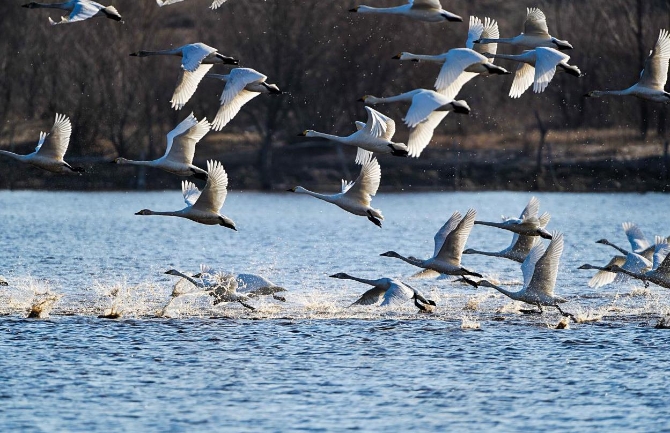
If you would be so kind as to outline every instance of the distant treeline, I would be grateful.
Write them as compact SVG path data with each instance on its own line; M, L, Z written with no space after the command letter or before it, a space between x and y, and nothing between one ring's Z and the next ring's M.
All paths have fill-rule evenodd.
M271 190L276 161L272 156L284 146L303 141L295 135L307 128L345 135L354 131L354 120L365 120L365 111L357 99L366 94L386 96L422 87L431 89L439 69L437 65L400 62L391 58L402 51L434 54L465 45L468 15L497 19L502 37L512 37L521 31L527 7L540 7L547 16L550 34L573 43L570 62L587 74L579 79L559 73L544 94L535 95L530 90L518 100L507 97L513 76L478 78L466 85L459 96L473 108L470 116L448 116L435 134L455 135L466 149L468 134L521 134L538 126L537 112L545 129L562 130L589 128L634 128L650 139L665 135L667 107L630 98L584 99L588 90L626 88L635 82L661 28L670 28L670 3L666 0L560 0L532 2L481 0L441 0L445 8L466 18L463 23L422 23L399 17L362 16L347 11L360 2L381 7L401 4L405 0L232 0L216 11L208 10L208 0L190 0L160 9L154 0L103 0L116 6L125 19L124 24L102 19L51 27L46 17L56 18L62 11L21 9L26 0L0 1L0 148L24 152L36 145L40 130L48 131L57 112L70 116L74 130L68 156L96 162L111 161L117 154L129 158L156 158L164 152L165 134L192 111L199 117L215 117L223 83L205 79L190 102L180 111L172 110L169 102L179 73L180 59L167 57L136 58L127 54L142 49L163 49L201 41L263 73L288 94L280 96L262 95L246 105L217 140L207 139L196 153L196 163L205 164L201 155L214 155L224 163L237 151L256 152L245 175L259 177L257 183L231 177L231 185L252 185ZM398 121L397 142L406 140L407 131L400 122L407 107L392 105L376 107ZM145 183L119 179L117 184L103 187L137 187ZM0 176L0 188L17 184ZM421 168L417 161L407 160L408 170ZM513 53L511 46L499 45L499 52ZM514 71L516 64L498 60L500 64ZM216 65L212 72L225 73L229 68ZM136 177L145 172L133 169ZM242 138L229 141L231 134ZM0 166L11 163L2 158ZM31 177L42 174L31 170Z

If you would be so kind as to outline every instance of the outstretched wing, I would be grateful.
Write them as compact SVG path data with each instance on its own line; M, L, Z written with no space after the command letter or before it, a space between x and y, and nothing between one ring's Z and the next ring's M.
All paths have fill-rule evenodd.
M465 46L470 49L475 49L474 41L479 40L482 36L481 37L484 27L482 20L475 16L470 16L469 21L469 25L468 34Z
M476 215L476 211L474 209L470 209L459 223L455 229L448 233L443 245L442 246L436 257L440 259L448 262L456 266L460 266L462 252L472 229L473 228Z
M261 93L249 91L243 88L228 104L221 105L212 124L212 130L219 131L225 127L239 112L244 105L256 97Z
M358 177L353 186L350 187L346 192L346 194L356 199L365 206L369 206L373 197L377 192L380 183L381 175L381 170L378 162L376 158L374 158L364 164Z
M211 126L207 119L204 118L191 127L185 132L174 137L173 144L166 155L167 159L180 163L192 164L196 146L199 141L209 132Z
M405 303L411 299L414 295L414 291L401 282L396 282L394 281L389 288L384 294L383 301L380 306L396 306L401 305Z
M485 39L499 39L500 36L497 22L494 20L487 17L484 20L484 27L482 32L480 38ZM487 44L476 44L475 51L482 53L489 53L495 55L497 52L498 43L491 43ZM488 62L493 63L494 59L489 57Z
M200 67L203 60L211 54L217 51L215 48L202 43L187 44L181 48L182 52L182 69L189 72L193 72Z
M156 0L159 7L169 5L183 1L184 0Z
M55 122L49 134L40 133L40 140L36 148L36 153L42 156L58 160L62 160L67 150L72 132L72 128L70 120L68 117L62 114L56 114Z
M519 218L522 220L525 220L532 217L537 217L539 210L540 202L534 195L529 201L527 205L522 212Z
M438 231L434 237L434 250L433 257L436 257L443 245L446 239L447 235L455 229L462 218L462 216L459 211L455 211L452 215L442 227Z
M526 20L524 24L524 34L528 35L545 37L549 37L549 33L545 15L540 9L536 8L527 8L527 15Z
M524 280L523 287L527 288L532 280L536 264L545 252L545 246L541 243L536 243L531 249L529 253L525 259L522 263L521 268Z
M198 189L196 185L189 181L182 181L182 193L185 201L188 206L193 206L199 198L201 194L200 190Z
M650 247L650 244L646 237L642 231L637 224L630 222L624 222L622 226L631 246L633 252L639 253L645 250Z
M564 245L562 233L553 233L551 242L542 256L536 263L529 286L535 291L549 296L553 296L557 276L558 272L558 268ZM525 273L524 278L525 281Z
M368 135L378 138L383 138L390 140L395 133L395 122L390 118L368 106L364 106L367 112L367 121L363 130L365 130Z
M516 70L515 75L509 94L510 98L518 98L533 84L535 72L535 68L529 64L525 63L520 63Z
M600 270L588 281L588 286L594 288L598 288L613 282L617 275L616 273ZM615 265L621 267L625 262L626 258L623 256L614 256L610 261L605 267L607 267Z
M177 86L171 100L171 104L172 108L179 110L186 104L195 92L199 83L202 79L213 66L212 64L202 64L192 72L185 70L181 71Z
M452 101L438 93L426 90L419 91L421 92L416 92L412 98L412 102L404 119L407 126L411 128L428 119L428 118L435 110Z
M91 18L97 14L103 6L97 3L91 2L80 2L76 3L72 11L68 17L61 17L61 22L55 22L49 17L49 22L53 25L63 24L81 21Z
M430 114L426 120L411 128L408 143L408 155L412 157L419 157L422 152L429 144L436 128L448 114L448 111L435 111Z
M639 83L643 86L658 90L663 91L667 80L668 71L668 67L670 59L670 35L667 30L661 29L658 39L653 49L645 62L645 66L640 78Z
M211 160L207 162L208 179L205 186L199 198L193 206L194 209L218 213L224 203L227 193L228 178L226 173L220 162Z
M419 8L434 9L432 8L442 9L442 7L439 1L440 0L409 0L409 3L415 8Z
M441 93L448 98L452 99L457 95L463 85L478 74L465 72L465 69L472 65L479 63L487 63L488 59L481 54L469 48L457 48L448 51L445 57L445 61L442 67L435 83L435 89L441 92L449 89L449 93Z
M379 303L384 297L386 289L376 286L362 294L360 298L351 305L373 305Z
M218 8L226 2L228 0L214 0L210 7L210 9L214 10Z
M569 59L570 57L563 53L552 48L540 47L535 49L536 51L536 60L533 92L540 93L544 91L553 78L556 72L556 68L558 64Z

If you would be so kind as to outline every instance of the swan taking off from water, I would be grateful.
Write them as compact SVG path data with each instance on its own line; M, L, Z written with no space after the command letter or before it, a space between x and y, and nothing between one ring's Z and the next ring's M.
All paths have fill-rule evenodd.
M140 51L129 54L132 56L143 57L157 55L171 55L183 57L181 65L182 70L175 90L171 102L172 108L179 110L185 105L195 92L199 83L215 63L238 65L238 60L218 53L217 49L202 43L189 44L173 49L157 51Z
M229 74L225 75L215 74L207 74L206 77L218 79L224 81L226 84L220 98L221 105L212 124L212 130L219 131L224 127L237 115L243 106L254 98L262 93L278 95L283 93L277 85L266 83L267 77L259 72L249 68L236 68L231 70Z
M541 313L543 306L552 306L557 308L561 314L566 315L557 304L567 302L567 300L555 295L554 291L558 270L559 261L563 251L563 235L555 232L552 236L552 240L545 251L543 244L538 244L533 247L521 266L524 280L523 289L517 292L511 292L484 279L476 283L480 286L490 287L495 289L514 300L525 302L539 307Z
M544 47L557 49L562 51L564 50L573 49L573 47L569 42L552 37L549 33L545 15L539 8L527 8L527 16L524 25L524 32L517 36L512 38L490 38L484 37L473 42L480 44L501 43L533 49L539 47Z
M474 46L473 41L481 36L486 31L487 35L498 35L498 28L496 22L486 17L485 26L479 18L470 16L470 26L466 48L456 48L440 55L420 55L404 52L392 58L401 60L424 61L443 64L435 84L436 90L447 98L454 99L465 84L478 75L496 75L511 74L507 70L492 63L493 60L486 57L480 53L489 48L494 55L498 49L496 44L481 45Z
M72 0L62 3L50 3L52 4L31 2L22 6L26 8L51 8L65 10L71 12L69 16L62 16L60 22L55 22L49 16L49 21L51 25L63 24L81 21L91 18L104 16L113 20L123 22L121 16L115 7L111 6L105 6L93 1L87 0Z
M599 97L607 95L625 96L629 95L655 102L670 103L670 93L666 92L664 88L667 80L669 62L670 60L670 35L667 30L661 29L656 43L646 60L638 82L627 89L603 91L595 90L585 95L588 97Z
M382 278L374 280L363 279L351 276L345 273L338 273L330 276L331 278L346 279L357 281L374 287L366 292L357 300L351 305L374 305L381 302L380 306L390 306L401 305L410 300L414 300L415 305L423 312L433 312L436 305L434 301L426 299L419 291L398 280L389 278Z
M288 291L282 287L278 286L266 278L257 274L241 273L236 275L228 272L216 271L210 267L201 264L201 272L195 275L194 278L201 278L207 285L207 282L215 282L226 276L234 278L236 285L236 291L247 294L251 296L261 296L274 295L275 293Z
M40 132L40 138L37 147L33 153L26 155L20 155L8 151L0 150L0 155L5 155L48 171L61 174L70 173L83 173L84 169L77 167L73 167L63 160L69 144L72 128L69 118L61 114L56 114L55 122L50 133Z
M540 241L538 237L514 233L511 244L503 250L498 252L487 252L470 249L463 251L463 254L479 254L489 256L506 258L521 263L525 260L532 248ZM539 219L539 228L545 229L551 218L550 214L546 212L538 218L539 208L539 201L536 197L532 197L529 202L520 215L519 219L529 218L534 217Z
M394 102L405 102L411 104L404 119L405 123L410 129L408 145L409 156L418 157L431 140L434 130L450 111L462 114L470 114L470 108L466 102L461 100L455 101L435 91L424 89L415 89L415 90L391 97L377 97L370 95L366 95L361 98L362 102L371 105Z
M381 229L383 217L380 209L375 209L370 206L372 198L377 192L380 183L381 175L381 170L376 158L368 157L369 160L362 166L361 171L355 182L348 182L342 179L342 189L340 193L328 195L310 191L300 186L287 190L295 193L306 194L336 205L348 212L357 215L366 217Z
M468 237L472 229L477 212L473 209L469 209L464 218L457 210L436 234L434 238L435 245L433 257L425 260L418 259L414 257L405 257L393 251L389 251L381 254L381 256L397 258L418 267L426 269L430 269L445 275L471 275L477 277L482 277L482 275L468 270L461 266L461 256Z
M395 156L407 157L408 153L408 149L406 145L402 143L395 143L391 141L396 129L395 121L370 107L366 106L367 116L367 121L362 127L357 123L358 130L349 136L343 137L332 135L311 130L304 131L300 136L323 138L340 143L358 147L358 152L356 158L356 163L361 165L367 162L373 155L373 153L389 153Z
M167 146L165 154L161 158L150 161L134 161L119 157L113 161L118 164L127 164L154 167L181 176L193 176L198 179L207 180L207 171L193 165L193 159L196 145L209 131L211 126L205 117L199 123L192 113L173 130L167 134Z
M217 161L207 161L208 172L207 170L208 177L207 182L201 193L193 183L186 181L182 181L182 191L187 207L179 211L165 212L157 212L146 209L139 211L134 215L150 215L173 216L186 218L201 224L210 225L220 225L237 231L233 221L219 213L227 195L228 178L226 173L221 164Z
M578 67L568 64L569 56L559 51L552 48L539 47L532 50L525 51L518 55L496 54L494 55L485 53L484 56L492 58L513 60L521 63L518 67L509 94L510 98L519 98L532 84L534 93L540 93L544 91L553 78L557 70L562 71L579 78L582 74Z
M656 252L654 256L654 262L652 270L644 272L634 272L628 271L617 265L616 264L609 267L611 272L623 273L630 277L644 281L646 286L648 281L665 288L670 288L670 253L670 245L666 244L658 244L656 247Z
M503 217L503 222L500 223L496 222L474 221L474 224L490 226L508 230L518 234L533 237L539 236L546 239L552 239L552 235L541 226L542 222L537 216L539 209L539 201L533 196L519 218L509 218Z
M422 21L431 22L441 22L445 21L460 22L464 21L461 17L443 9L439 0L410 0L407 4L395 7L378 8L362 5L349 10L351 12L355 12L363 14L387 14L404 16Z
M169 5L180 2L185 0L156 0L159 7ZM214 0L210 7L210 9L215 10L228 1L229 0Z
M237 283L232 275L220 273L212 274L201 272L197 278L189 276L175 269L172 269L165 272L165 274L181 277L214 298L214 305L224 302L238 302L245 307L251 310L256 309L246 303L250 298L237 293ZM174 292L168 304L163 309L165 312L175 297Z

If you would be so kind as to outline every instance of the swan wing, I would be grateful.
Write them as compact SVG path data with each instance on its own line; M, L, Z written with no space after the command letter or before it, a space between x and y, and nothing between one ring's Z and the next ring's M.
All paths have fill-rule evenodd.
M626 256L624 264L620 267L625 270L636 273L643 273L652 268L653 263L640 255L635 253L630 253Z
M497 21L486 17L484 20L483 30L481 34L480 38L487 39L499 39L500 36ZM474 50L480 53L490 53L495 55L497 52L497 48L498 44L494 43L487 44L477 44ZM487 60L491 63L495 60L491 58Z
M230 74L223 91L220 100L221 105L229 104L248 84L266 82L267 77L259 72L249 68L236 68L231 70Z
M205 186L200 196L192 207L195 209L211 212L218 213L222 206L227 195L228 177L220 162L211 160L207 162L208 179Z
M358 132L359 131L366 127L366 123L359 121L355 121L355 125Z
M214 10L218 8L224 4L227 0L214 0L210 7L210 9Z
M670 252L670 245L666 241L661 243L657 243L655 247L653 258L653 262L652 269L658 269Z
M541 258L545 251L544 245L540 242L535 244L531 249L525 259L522 263L521 268L524 280L523 287L527 288L532 280L536 265L539 259Z
M163 158L167 158L172 150L173 145L175 138L181 135L186 133L189 129L196 125L198 122L193 113L192 112L189 116L180 123L171 131L167 135L167 144L166 151Z
M407 126L412 128L424 121L437 109L447 103L452 101L436 92L429 91L425 91L417 92L412 98L412 102L404 119Z
M353 186L350 187L345 193L358 200L362 204L366 206L370 205L372 198L377 192L380 183L381 175L380 165L375 157L363 165L359 175Z
M532 65L525 63L520 63L516 70L515 75L509 94L510 98L518 98L533 84L535 72L534 69L535 69Z
M435 111L430 114L426 120L411 128L408 143L408 148L409 156L414 157L419 157L422 152L429 144L436 128L448 114L448 111Z
M639 253L645 250L651 246L645 235L637 224L630 222L624 222L622 226L631 246L633 252Z
M457 48L448 51L445 57L445 60L435 83L435 88L439 91L450 89L449 94L443 94L448 98L453 99L463 85L478 74L468 73L464 70L473 64L482 63L487 63L488 59L481 54L471 49L465 48Z
M434 250L433 257L437 256L443 246L448 234L454 230L458 225L462 217L459 211L455 211L452 215L438 231L434 237Z
M553 296L558 270L561 255L562 255L564 243L562 233L555 233L549 245L544 253L536 263L534 269L531 280L528 286L530 290L549 296Z
M156 0L159 7L169 5L183 1L184 0Z
M51 158L57 160L62 160L67 150L72 132L72 128L70 120L68 117L62 114L56 114L55 121L49 134L40 133L40 140L36 148L36 153L42 156Z
M534 86L533 91L536 93L540 93L544 91L553 78L556 72L556 68L558 64L569 59L569 56L553 48L539 47L534 50L536 50L536 60Z
M189 44L181 47L182 55L182 69L189 72L194 72L200 67L203 60L210 55L218 51L214 48L202 43L195 43L193 44Z
M617 275L616 273L600 270L588 281L588 286L594 288L599 288L613 282ZM608 267L613 265L620 266L624 264L625 260L625 256L614 256L610 261L605 267Z
M378 138L382 138L390 140L395 133L395 122L390 118L368 106L364 106L367 112L367 121L363 130L369 135Z
M370 161L373 157L373 153L362 148L358 147L357 149L357 153L355 163L359 165L363 165ZM342 191L345 192L347 191Z
M536 8L527 8L527 16L524 25L524 34L529 35L545 37L549 37L549 33L545 15L540 9Z
M418 272L417 272L408 278L415 279L433 279L439 277L441 274L438 272L431 269L424 269Z
M345 193L354 185L354 181L349 181L342 179L341 184L341 193Z
M167 159L181 163L192 164L196 146L199 141L209 132L211 125L204 117L203 119L190 128L185 132L175 137L170 151L167 155Z
M659 265L656 269L657 272L660 273L667 275L670 275L670 254L668 254Z
M455 229L448 233L442 246L436 257L441 260L447 261L460 267L461 255L474 224L476 213L475 209L469 209L465 216L461 220Z
M60 22L55 22L49 18L50 23L53 25L63 24L81 21L91 18L97 14L104 6L94 2L76 2L70 14L67 18L62 16Z
M670 35L667 30L661 29L658 39L653 49L645 62L644 70L642 72L639 84L652 89L663 91L667 80L668 71L668 67L670 59Z
M182 183L182 193L185 201L188 206L192 207L197 201L201 194L200 190L198 189L196 185L189 181L184 180Z
M181 109L189 100L195 92L199 83L202 79L212 67L212 64L202 64L195 71L191 72L184 70L181 71L177 86L171 100L171 106L175 109Z
M218 131L224 128L239 112L244 105L256 97L261 93L249 91L243 88L231 101L223 105L221 105L212 124L212 129Z
M409 0L409 4L414 8L437 9L442 9L442 7L439 1L440 0Z
M397 282L393 281L390 286L385 292L383 296L383 300L380 306L398 306L403 304L410 300L414 295L414 291L401 282Z
M376 286L362 294L360 298L355 301L352 305L373 305L379 303L384 297L386 290L385 288Z
M531 197L531 198L518 219L525 220L532 217L537 217L539 210L540 203L536 196Z
M469 16L469 25L468 34L465 46L470 49L475 49L474 41L479 40L484 30L484 26L480 18L473 16Z

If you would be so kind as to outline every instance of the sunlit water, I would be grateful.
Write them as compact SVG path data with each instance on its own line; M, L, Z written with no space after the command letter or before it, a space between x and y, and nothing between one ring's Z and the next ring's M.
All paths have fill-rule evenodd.
M603 237L628 248L620 223L636 221L648 235L670 235L667 219L670 203L665 195L541 194L541 209L553 214L549 228L565 233L565 245L556 292L570 300L564 307L583 323L571 322L567 330L553 330L562 317L549 307L543 316L520 314L520 305L489 289L476 289L446 280L408 280L418 268L378 254L388 250L424 258L432 254L434 234L454 210L477 209L479 219L496 220L503 214L517 217L531 195L516 193L458 193L380 194L373 202L385 214L384 229L313 198L289 194L230 193L222 213L236 221L239 231L203 226L177 218L134 216L139 209L170 210L183 206L178 193L76 193L0 192L0 219L3 223L0 272L11 284L0 289L0 431L158 430L163 431L294 431L523 430L527 431L662 430L669 428L667 351L670 341L668 331L653 329L658 319L670 313L667 289L631 284L591 290L586 283L594 272L575 269L583 263L605 264L615 250L593 242ZM176 278L163 273L172 268L195 274L201 262L231 272L261 274L288 290L285 303L269 298L252 300L253 312L237 304L213 306L210 297L195 293L177 298L166 308ZM355 282L327 278L338 271L366 278L401 277L439 304L435 315L419 315L411 303L398 308L348 307L367 287ZM518 291L522 278L518 263L468 254L462 264ZM512 235L494 228L475 226L467 247L493 251L507 247ZM62 295L47 319L26 319L31 305L49 295ZM112 308L122 316L119 320L98 319Z

